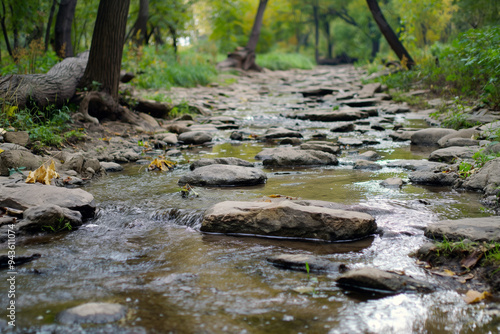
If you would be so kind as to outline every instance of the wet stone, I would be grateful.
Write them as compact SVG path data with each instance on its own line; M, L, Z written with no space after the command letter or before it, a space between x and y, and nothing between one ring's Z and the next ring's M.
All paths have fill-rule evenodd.
M381 186L388 188L400 188L402 187L404 183L402 179L400 178L394 177L396 178L389 178L385 180L384 179L381 183L380 182Z
M301 133L297 131L292 130L280 127L278 128L271 128L266 131L266 133L262 136L266 139L283 138L290 137L301 138L303 137Z
M473 155L479 150L479 147L474 147L452 146L454 147L449 147L436 150L432 152L429 156L429 161L432 161L448 163L452 163L458 159L472 159Z
M490 216L492 217L471 218L467 218L455 220L444 220L429 225L425 230L425 234L428 238L442 240L445 236L447 240L460 241L464 239L480 242L484 241L489 242L500 242L500 216Z
M126 313L126 309L123 305L108 303L89 303L71 308L61 312L57 318L60 323L67 324L74 324L93 323L97 324L115 322L125 317Z
M382 166L381 166L375 162L364 160L359 160L355 162L353 169L372 170L378 170L382 169Z
M100 162L101 167L107 172L118 172L123 170L124 169L123 166L117 163L111 162Z
M197 168L210 165L218 164L225 165L229 165L245 167L255 167L254 163L252 163L242 159L231 157L227 158L221 158L209 159L205 158L194 161L190 166L190 170L194 170Z
M352 123L342 122L340 122L336 124L329 130L332 132L342 132L340 133L350 132L355 130L355 125Z
M346 146L361 146L363 145L363 141L355 138L345 137L343 137L338 139L338 144Z
M303 150L315 150L329 153L337 155L341 151L339 146L335 146L326 144L316 144L309 142L301 145L300 144L300 148Z
M454 173L445 173L438 171L417 171L410 174L409 177L410 182L417 184L429 185L442 186L453 186L458 179L458 175Z
M413 145L428 146L438 146L438 141L442 138L450 134L456 133L457 131L452 129L436 128L426 128L428 129L419 130L412 134L411 138L411 142Z
M255 160L262 160L263 166L302 166L325 165L337 165L338 161L335 155L317 150L304 150L287 147L279 147L277 148L265 149L255 156Z
M367 151L363 153L362 153L357 157L364 160L372 161L376 161L380 159L381 157L379 154L374 151Z
M188 131L190 132L185 132L181 133L178 137L179 142L189 145L189 144L198 145L213 141L212 140L212 136L209 133L202 131Z
M198 167L189 173L184 175L179 179L178 184L182 186L187 184L195 186L251 186L265 183L267 179L267 175L261 170L256 168L231 165L212 164L206 166Z
M314 273L336 273L343 272L347 271L347 267L343 264L333 262L327 259L319 258L321 257L305 254L281 254L267 258L267 261L271 263L278 268L289 269L291 270L307 272L306 263L309 268L309 272Z

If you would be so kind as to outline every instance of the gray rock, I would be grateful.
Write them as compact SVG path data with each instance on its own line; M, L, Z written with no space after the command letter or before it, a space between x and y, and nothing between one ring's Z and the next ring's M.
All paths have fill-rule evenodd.
M6 151L9 150L21 150L28 151L28 149L26 147L15 144L9 143L3 143L1 144L0 145L0 150Z
M195 170L196 168L211 165L218 164L225 165L229 165L245 167L255 167L254 163L252 163L242 159L231 157L227 157L229 158L221 158L209 159L205 158L194 161L190 166L190 170Z
M306 263L309 268L309 272L314 273L336 273L343 272L347 271L347 267L343 264L336 263L326 259L320 258L321 257L305 254L279 254L281 255L272 256L266 259L275 266L280 268L293 270L307 272Z
M251 186L265 183L267 179L267 175L259 169L255 168L230 165L213 164L207 166L199 167L189 173L184 175L179 179L178 184L182 186L183 185L188 184L196 186Z
M374 170L378 170L382 169L382 166L381 166L375 162L364 160L360 160L356 161L352 169Z
M481 143L477 140L476 140L465 138L451 138L444 142L441 146L441 147L446 148L446 147L459 146L465 147L466 146L477 146Z
M404 292L430 292L435 291L436 287L426 282L415 279L405 275L399 275L395 273L384 271L374 268L363 268L359 269L351 270L337 278L336 283L341 287L351 290L364 290L368 292L378 292L382 294L396 294Z
M20 231L31 233L35 233L45 231L49 231L52 229L56 231L62 228L66 223L70 224L72 228L82 225L82 216L80 212L61 207L57 205L47 204L38 206L29 208L23 212L23 221L16 225Z
M169 145L175 145L178 143L178 139L177 134L173 133L161 133L159 134L155 134L154 138L157 140L159 140Z
M408 170L417 171L433 171L447 166L447 164L438 162L433 162L426 160L397 160L389 162L386 167L396 168L403 168Z
M500 152L500 143L496 143L496 144L489 145L485 148L484 153L487 154L499 154Z
M329 130L332 132L342 132L342 133L354 131L355 130L355 126L353 123L349 122L338 122Z
M455 220L444 220L429 225L425 230L425 236L432 239L442 240L445 236L447 240L456 241L460 241L464 239L480 242L484 241L489 242L500 242L500 216L490 216L492 217L472 218L467 218Z
M351 121L367 118L369 117L368 113L352 108L345 108L340 110L332 111L319 111L309 112L297 115L294 117L303 120L317 121L328 122Z
M15 209L24 210L36 206L52 204L80 212L83 219L91 218L94 216L96 208L94 202L94 197L89 193L81 189L71 189L47 185L35 184L18 183L13 186L4 186L0 185L0 206L10 207Z
M380 159L381 157L379 154L374 151L366 151L366 152L359 154L358 158L365 160L372 161L376 161Z
M343 137L338 139L338 144L346 146L361 146L363 145L363 141L359 139L347 137Z
M230 139L233 140L243 141L246 140L252 140L257 139L258 136L250 132L241 130L237 130L239 131L233 131L230 136Z
M175 149L171 149L173 150L169 150L166 152L166 156L171 157L175 157L180 156L182 155L182 151Z
M341 151L339 146L335 146L322 144L316 144L309 142L300 145L300 149L305 150L315 150L325 152L336 155L340 153Z
M60 323L69 325L72 324L95 323L95 324L115 322L125 317L126 313L126 309L123 305L108 303L87 303L82 305L71 308L61 312L57 318Z
M455 132L447 135L438 140L438 144L440 147L459 146L468 146L466 145L453 145L453 143L459 143L460 141L456 139L466 139L470 142L475 142L477 143L473 145L477 145L478 141L473 141L472 138L473 137L480 133L480 131L474 128L471 128L467 129L462 129ZM466 142L468 141L463 141Z
M374 96L374 94L381 91L381 84L379 83L371 83L363 86L362 90L359 92L358 97L359 98L361 99L370 98Z
M265 139L284 138L289 137L293 138L293 137L297 138L301 138L303 137L301 133L297 131L292 130L280 127L278 128L269 128L263 136Z
M300 166L323 165L337 165L338 161L335 155L317 150L304 150L288 147L279 147L277 148L265 149L255 156L255 160L262 160L263 166L273 166L277 167L282 166Z
M9 168L15 168L24 167L28 170L34 170L40 167L43 162L43 158L35 155L28 151L22 150L8 150L0 153L0 175L5 176L9 176Z
M175 121L165 126L168 131L178 134L191 131L189 128L190 124L191 125L195 123L192 121Z
M406 105L389 105L386 109L385 107L385 112L388 114L394 114L407 113L411 111L411 109Z
M496 158L496 159L488 161L479 171L473 174L466 179L463 186L467 190L482 191L488 196L497 196L500 192L500 158Z
M113 162L100 162L100 166L107 172L118 172L123 170L124 169L123 166L117 163Z
M466 147L456 146L458 147L452 146L454 147L449 147L436 150L432 152L429 156L429 161L434 161L438 162L451 163L455 162L458 159L471 159L474 154L479 150L479 147Z
M411 137L411 142L413 145L428 146L437 146L440 139L448 135L457 133L457 131L452 129L436 128L428 128L422 130L416 131Z
M373 97L375 98L358 99L346 100L342 102L344 104L350 107L356 108L357 107L362 107L373 106L381 102L382 98L378 97Z
M410 174L409 177L410 182L417 184L429 185L442 186L453 186L459 177L456 173L445 173L437 171L417 171Z
M202 131L189 131L191 132L186 132L182 133L178 136L178 140L184 144L191 144L198 145L206 143L212 141L212 137L209 133Z
M15 132L7 132L3 135L4 139L5 142L14 144L22 146L26 146L29 142L29 135L27 131L17 131Z
M398 130L388 135L395 141L404 141L411 140L412 135L417 131L415 130L407 130L401 129L403 130Z
M393 178L388 178L380 183L381 185L382 186L388 188L400 188L402 187L404 183L402 179L400 178L395 177Z
M296 146L302 144L302 140L301 138L293 137L288 137L280 139L279 138L278 144L281 145L291 145Z
M208 232L284 237L303 239L316 239L329 241L350 240L367 237L376 231L377 226L373 217L365 213L299 205L287 200L279 202L243 202L229 201L218 203L206 211L202 222L201 231Z

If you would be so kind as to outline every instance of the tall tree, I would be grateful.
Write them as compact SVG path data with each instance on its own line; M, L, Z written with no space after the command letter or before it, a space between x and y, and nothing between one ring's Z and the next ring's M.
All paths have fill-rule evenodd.
M147 43L148 39L148 34L147 27L149 16L149 0L140 0L139 10L137 18L134 24L127 37L128 40L129 35L136 45L141 45Z
M402 63L406 64L406 66L410 69L415 65L414 61L386 20L378 4L377 0L367 0L368 6L372 14L374 19L378 26L382 34L383 34L391 48L396 54Z
M53 16L54 16L57 3L57 0L53 0L50 11L47 24L46 30L45 34L44 47L45 52L47 52L50 41L50 32L52 25L53 20Z
M256 47L259 39L261 29L265 10L268 2L268 0L260 0L259 2L259 6L257 12L253 25L249 40L246 47L249 51L255 52Z
M92 87L93 83L98 82L101 91L110 95L114 101L118 101L118 90L120 75L121 62L122 58L127 19L130 0L101 0L100 2L92 40L88 63L83 77L80 83L80 87Z
M71 37L71 33L72 23L74 18L77 0L61 0L58 13L56 18L55 31L55 47L57 55L62 58L71 57L74 55Z

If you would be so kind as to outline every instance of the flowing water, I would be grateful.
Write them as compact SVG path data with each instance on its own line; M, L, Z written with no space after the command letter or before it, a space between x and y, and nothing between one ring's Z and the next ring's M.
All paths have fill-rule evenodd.
M268 175L267 184L253 187L196 188L199 198L182 199L176 181L189 170L187 162L203 157L237 157L252 161L254 156L269 144L254 142L235 143L228 141L228 131L219 133L213 146L184 151L177 168L171 172L147 172L144 165L128 164L123 172L107 175L84 189L94 194L99 210L97 217L76 231L40 237L17 247L42 254L41 258L20 268L18 276L18 328L19 332L195 333L497 333L500 328L499 319L491 316L487 304L467 305L459 292L443 290L428 294L401 294L382 298L370 295L345 292L334 284L335 274L314 275L275 268L265 260L272 255L302 253L313 254L354 267L371 266L386 270L402 271L416 278L437 283L410 255L424 243L423 228L436 220L487 215L479 203L479 194L458 192L454 190L407 185L400 189L387 189L379 185L380 180L395 176L407 178L406 170L385 167L377 172L352 170L354 155L345 151L336 167L263 169ZM383 234L359 241L338 243L321 243L200 233L199 229L203 211L213 204L226 200L256 200L274 194L370 207ZM65 327L54 323L57 312L90 301L114 302L127 306L129 311L126 319L114 324ZM278 114L283 110L272 108L262 111L262 103L255 107L250 103L239 110L226 113L238 116L245 114L242 125L258 132L271 125L292 126L303 131L306 137L312 133L328 132L327 124L285 119ZM380 144L361 148L375 150L383 157L382 166L392 159L425 159L426 153L414 151L407 145L383 139L381 134L368 132L366 136L381 137ZM400 117L402 123L417 127L420 123ZM299 289L305 286L313 287L302 294Z

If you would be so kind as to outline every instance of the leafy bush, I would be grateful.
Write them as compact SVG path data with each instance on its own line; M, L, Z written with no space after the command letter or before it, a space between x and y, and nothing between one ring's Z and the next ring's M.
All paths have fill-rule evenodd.
M273 70L303 69L313 69L315 66L314 62L309 58L301 54L295 53L291 53L271 52L273 53L261 54L257 55L256 61L258 65Z

